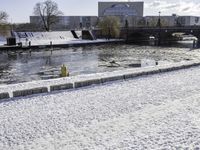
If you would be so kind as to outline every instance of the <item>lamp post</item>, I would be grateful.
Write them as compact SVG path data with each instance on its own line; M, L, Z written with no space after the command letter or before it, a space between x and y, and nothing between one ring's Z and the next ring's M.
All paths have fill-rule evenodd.
M159 17L158 22L159 28L161 26L161 22L160 17L161 12L159 10Z
M160 16L161 12L159 11L158 25L157 25L159 28L158 43L158 46L160 46L161 42L161 20Z
M126 42L128 42L128 30L129 26L127 17L129 16L127 14L125 17L125 22L126 34Z

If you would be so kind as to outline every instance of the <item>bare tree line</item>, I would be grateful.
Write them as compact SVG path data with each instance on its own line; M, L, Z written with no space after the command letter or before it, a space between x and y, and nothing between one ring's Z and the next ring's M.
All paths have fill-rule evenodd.
M0 11L0 23L5 22L6 22L8 18L8 14L6 12L2 11Z
M48 1L36 3L35 7L34 8L34 15L39 16L40 16L41 22L43 26L46 31L50 31L52 25L56 23L58 20L58 16L64 14L60 11L59 11L57 3L54 2L50 0L46 0Z

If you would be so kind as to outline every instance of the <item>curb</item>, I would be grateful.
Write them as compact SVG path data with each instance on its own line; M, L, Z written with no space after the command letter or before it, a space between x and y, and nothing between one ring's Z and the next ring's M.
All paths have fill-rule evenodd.
M97 84L101 84L101 80L99 79L92 79L90 80L86 80L75 82L74 83L74 88L78 88L92 85Z
M13 97L18 97L31 95L36 94L47 93L48 92L48 88L46 87L41 87L37 88L29 89L21 90L13 91Z
M10 98L9 93L7 92L3 93L0 93L0 101L2 99L6 99Z
M73 84L71 83L65 83L67 84L54 85L50 86L50 92L55 91L63 90L72 89L73 88Z
M63 84L59 84L51 85L44 87L33 88L21 90L14 90L10 92L14 95L12 96L8 94L10 93L6 92L0 93L0 100L4 99L8 99L14 97L20 97L37 94L46 93L63 90L76 89L93 85L98 85L111 82L123 80L132 79L136 77L151 75L155 74L168 72L198 66L200 65L200 61L191 61L187 62L182 62L174 64L167 65L154 67L135 69L130 69L117 71L111 72L107 74L102 72L101 76L91 77L86 78L81 80L79 79L72 82L68 82ZM47 90L50 89L49 91Z

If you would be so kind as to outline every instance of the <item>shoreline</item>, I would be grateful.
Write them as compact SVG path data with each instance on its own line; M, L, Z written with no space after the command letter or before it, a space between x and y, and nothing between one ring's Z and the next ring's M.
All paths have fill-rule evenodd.
M92 45L110 44L114 43L118 44L121 43L125 43L125 40L121 39L112 39L108 40L104 39L99 39L95 40L83 40L67 41L67 43L53 44L52 45L48 44L34 44L30 46L18 46L20 45L9 46L5 45L1 46L0 44L0 50L23 50L36 49L53 48L61 48L78 47Z
M8 85L4 85L0 86L0 100L9 100L10 98L28 96L45 93L51 93L56 91L65 90L73 90L81 88L95 85L99 85L116 81L124 81L138 77L145 76L162 73L178 70L183 69L194 67L200 65L200 61L190 61L186 62L181 62L168 65L164 65L153 67L149 67L134 69L128 69L110 72L92 74L75 76L56 79L42 80L29 82L14 84Z

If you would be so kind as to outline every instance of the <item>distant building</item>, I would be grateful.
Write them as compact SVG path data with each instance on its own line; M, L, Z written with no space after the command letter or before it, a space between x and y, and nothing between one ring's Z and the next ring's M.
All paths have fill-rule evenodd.
M76 29L85 28L89 29L87 28L92 28L97 25L96 24L98 19L98 17L96 16L58 16L58 21L53 25L52 26L51 30L67 30ZM42 21L40 17L38 16L30 16L30 23L33 24L42 24Z
M98 2L98 15L99 17L106 16L119 16L123 17L128 16L138 16L142 17L143 15L144 2Z
M200 17L196 16L179 16L177 22L180 26L192 26L197 25L195 26L200 26Z
M130 27L133 26L137 26L139 21L142 20L143 15L144 3L145 2L118 2L115 1L111 2L98 2L98 15L101 19L102 18L106 16L114 16L119 17L121 25L121 27L124 27L126 23L126 21L128 22L128 26Z
M194 16L178 16L174 14L171 16L160 16L161 21L161 25L164 26L195 26L193 25L199 26L200 24L200 17ZM149 26L156 26L157 22L158 22L159 16L147 16L145 17L146 25Z
M177 20L178 16L174 15L170 16L160 16L161 23L161 26L176 26L177 24ZM146 16L145 18L146 26L152 26L152 27L157 25L159 17L159 16Z
M111 1L105 2L98 2L98 17L96 16L58 16L58 21L53 25L52 26L51 30L62 30L83 29L91 29L95 27L97 27L98 21L102 19L107 16L114 16L119 17L121 26L122 27L129 26L127 27L153 26L151 27L156 26L158 22L159 16L143 16L144 6L144 2L133 2L127 1L129 2L121 1L122 2L115 1ZM162 26L188 26L199 25L200 27L200 17L190 16L178 16L175 14L171 15L173 16L160 16ZM37 26L43 25L42 24L42 19L38 16L30 16L30 25L34 25L38 28L37 29L42 29Z

